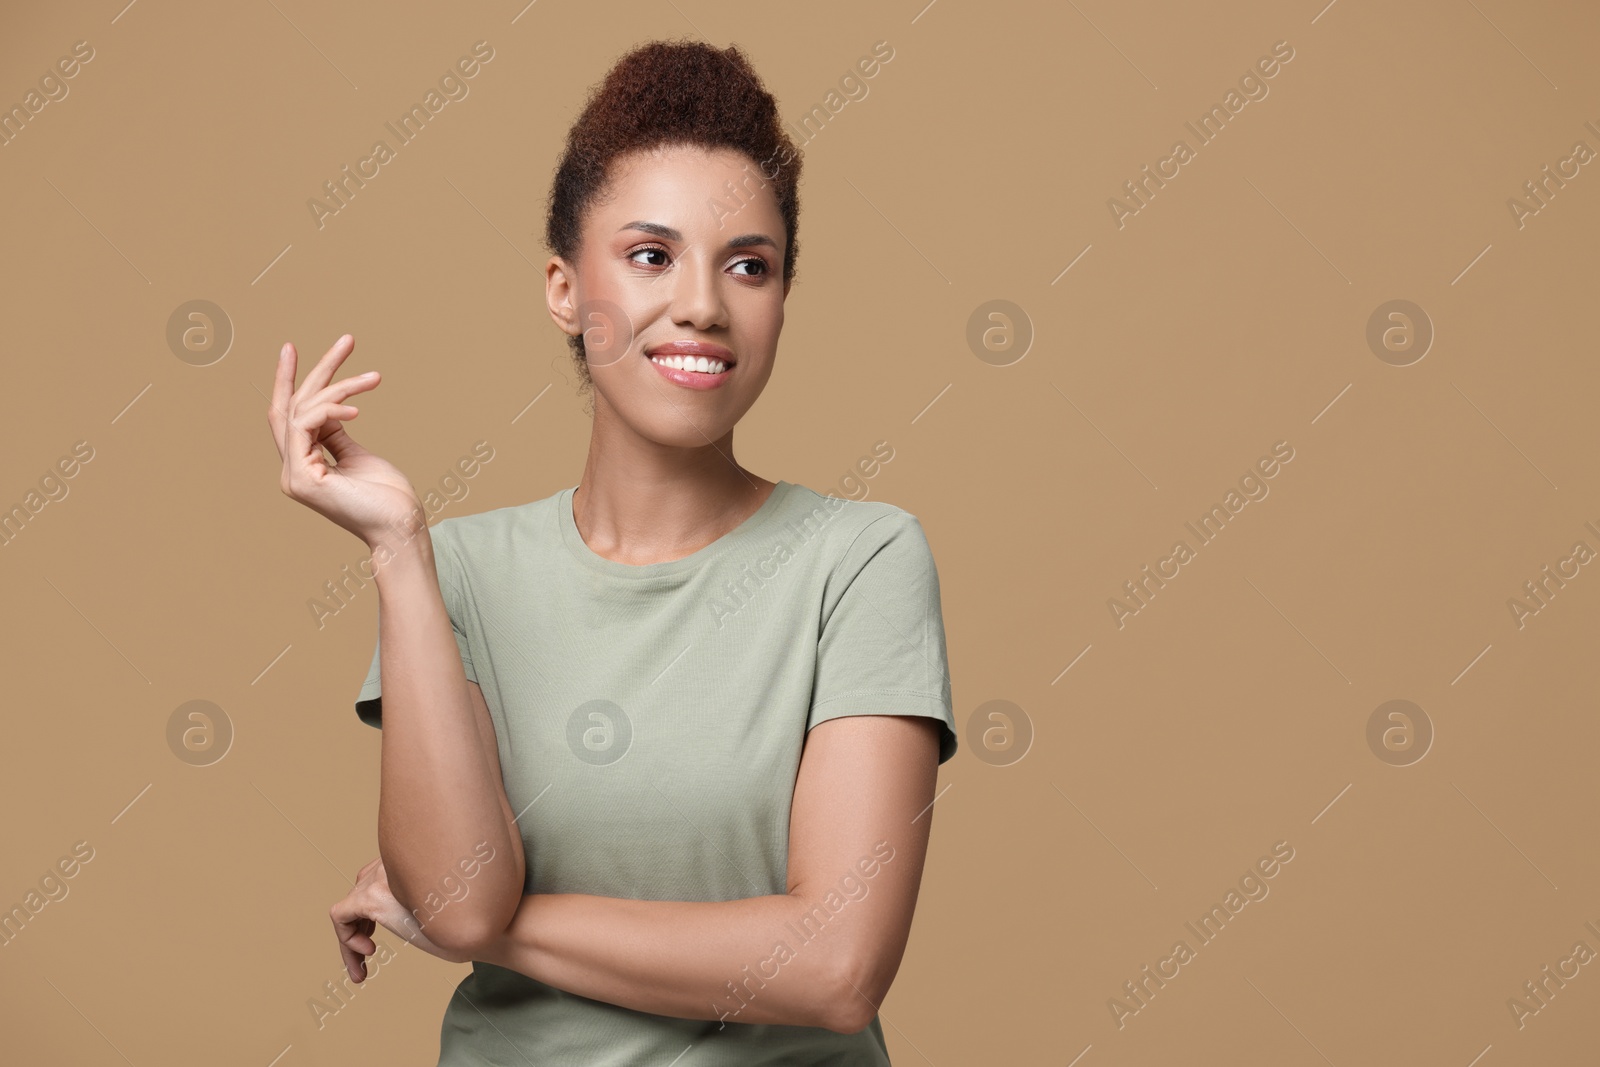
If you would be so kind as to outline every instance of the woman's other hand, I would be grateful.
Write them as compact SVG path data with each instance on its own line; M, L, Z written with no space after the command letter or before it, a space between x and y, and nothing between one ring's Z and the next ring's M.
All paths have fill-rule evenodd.
M451 963L465 963L471 960L440 948L423 935L419 922L392 895L380 856L371 861L359 872L357 882L348 894L331 907L330 913L345 967L354 982L360 983L366 978L366 957L376 953L377 946L370 936L379 925L432 955Z
M381 376L375 371L330 383L333 374L355 346L352 335L343 335L311 370L299 388L295 388L297 354L293 344L285 344L280 353L268 418L282 461L280 490L371 544L395 523L409 532L423 520L420 499L406 477L394 465L361 447L345 430L342 422L357 417L359 409L343 402L355 393L375 388ZM336 466L329 465L323 447L334 457Z

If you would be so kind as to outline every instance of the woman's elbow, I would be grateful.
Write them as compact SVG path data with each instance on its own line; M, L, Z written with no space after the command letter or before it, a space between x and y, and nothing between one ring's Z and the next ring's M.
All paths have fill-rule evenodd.
M468 958L481 953L497 942L510 926L522 899L522 884L507 882L501 885L485 884L473 886L460 897L441 897L432 892L415 904L408 904L407 909L417 920L424 935L440 948Z
M486 923L469 921L447 924L441 922L427 924L422 929L423 934L441 949L464 961L481 957L490 945L494 943L500 933Z
M874 1007L853 991L849 991L849 997L842 997L836 1002L833 1014L823 1027L840 1035L852 1035L860 1032L871 1024L877 1013Z
M893 978L893 971L884 974L882 968L873 966L871 962L845 953L852 965L841 968L832 984L833 992L829 1000L827 1018L823 1025L827 1030L846 1035L858 1033L871 1024Z
M422 933L439 947L465 960L484 958L506 933L510 925L510 917L501 918L499 912L490 913L483 909L469 912L464 910L451 915L447 909L422 926Z

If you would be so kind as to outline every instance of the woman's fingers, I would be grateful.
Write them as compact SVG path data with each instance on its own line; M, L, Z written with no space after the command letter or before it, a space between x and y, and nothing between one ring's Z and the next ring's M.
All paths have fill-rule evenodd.
M290 414L325 401L342 401L356 393L372 389L379 383L379 371L371 371L338 380L314 392L309 391L309 383L294 393L291 400Z
M360 446L345 432L342 421L357 417L360 408L340 402L355 394L375 388L379 380L377 371L334 382L306 401L308 407L320 404L331 406L328 414L336 417L322 419L316 442L326 446L339 462L344 462L347 457L361 451Z
M297 390L293 389L295 356L291 345L285 345L275 381L273 403L269 416L285 467L282 488L288 494L297 469L316 468L320 473L326 470L326 463L317 446L326 446L337 462L362 450L344 430L342 422L359 416L359 409L352 405L338 403L353 395L374 388L381 382L379 372L369 372L328 384L319 384L350 351L350 335L345 335L329 352Z
M376 945L370 935L376 928L375 922L361 913L361 909L352 899L354 891L329 909L340 949L342 962L354 981L361 982L366 977L365 957L376 953Z
M308 373L300 390L308 393L320 390L328 384L337 368L354 349L353 335L347 334L341 336Z
M342 463L348 457L361 451L360 447L344 430L343 422L358 417L359 409L351 405L326 402L295 414L291 421L291 428L288 435L290 458L286 472L292 484L295 472L314 467L319 473L326 473L326 461L318 446L325 446L338 462Z
M328 473L328 463L317 445L324 439L331 441L330 449L337 461L340 450L355 443L343 434L341 418L354 418L358 412L352 407L340 405L327 405L324 409L298 414L290 420L285 430L285 450L284 464L280 477L280 489L292 498L303 499L298 490L319 480Z
M347 972L355 982L360 983L366 978L366 966L364 956L349 945L344 943L341 947L341 955L343 964Z
M357 921L349 943L364 956L375 955L377 948L372 936L378 924L372 917L364 917Z
M301 410L326 400L342 400L357 392L372 388L378 384L379 372L369 372L329 384L332 374L353 349L353 338L346 333L309 373L299 388L295 388L297 353L292 344L286 344L281 351L274 382L273 396L268 415L282 454L288 444L282 428Z
M351 405L328 401L295 413L290 422L294 430L305 435L307 439L304 445L295 449L296 456L308 455L323 438L342 428L342 420L355 418L359 413L359 409Z
M281 350L275 375L272 396L269 403L268 421L282 457L285 448L284 429L289 417L289 402L292 395L295 376L296 355L292 344L286 343Z
M358 983L365 979L365 953L360 951L348 941L341 939L340 944L341 962L347 972Z

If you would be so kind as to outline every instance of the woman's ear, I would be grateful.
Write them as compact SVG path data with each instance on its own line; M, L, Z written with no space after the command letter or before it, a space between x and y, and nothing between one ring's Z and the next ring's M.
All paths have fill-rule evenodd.
M577 294L575 290L576 272L559 256L550 258L546 270L546 289L547 307L553 320L568 336L577 336L581 331L577 309Z

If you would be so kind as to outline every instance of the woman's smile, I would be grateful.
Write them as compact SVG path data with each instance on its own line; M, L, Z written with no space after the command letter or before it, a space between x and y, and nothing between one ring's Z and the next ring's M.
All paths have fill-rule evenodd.
M715 389L727 381L735 362L729 350L720 344L684 340L669 342L649 346L644 353L663 377L674 383L690 389L705 390Z

